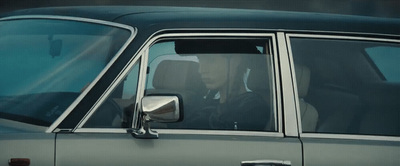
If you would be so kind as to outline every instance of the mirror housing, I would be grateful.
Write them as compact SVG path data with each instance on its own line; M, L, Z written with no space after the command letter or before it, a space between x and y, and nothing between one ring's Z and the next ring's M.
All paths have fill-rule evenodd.
M149 122L153 122L151 121L162 123L178 122L183 120L183 105L182 98L178 95L152 95L143 97L141 103L141 112L140 116L141 120L141 124L139 130L131 134L135 137L138 138L151 139L158 138L158 133L150 129Z
M153 121L163 123L173 122L177 122L182 121L183 117L183 113L181 104L180 99L178 96L147 96L142 99L142 110L143 112L146 116L146 121Z

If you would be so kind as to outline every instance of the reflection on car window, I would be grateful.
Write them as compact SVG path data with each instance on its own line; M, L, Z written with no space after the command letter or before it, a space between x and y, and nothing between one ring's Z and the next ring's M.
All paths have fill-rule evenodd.
M149 60L150 72L148 76L146 90L146 95L157 94L179 94L183 99L185 113L183 121L178 123L164 124L153 124L152 126L158 128L199 129L228 130L271 131L275 131L275 114L271 100L273 100L272 87L272 70L270 67L271 59L269 49L264 47L269 44L269 40L230 40L226 39L191 40L185 40L181 40L160 42L153 45L150 49Z
M130 35L129 31L117 28L102 25L71 21L36 19L22 19L16 20L0 21L0 74L3 78L0 82L0 118L4 118L8 119L37 125L48 126L63 113L66 109L78 96L96 77L126 41Z
M400 47L379 46L379 47L366 48L365 50L369 56L383 75L384 75L385 79L390 82L400 82L400 69L399 65L400 59Z
M83 126L85 128L128 128L132 123L131 118L135 107L137 87L138 83L140 60L133 66L130 72L123 80L113 91L110 96L106 99Z
M398 52L399 44L372 41L329 39L321 39L291 38L291 42L298 88L298 95L300 98L300 109L303 132L314 133L364 134L369 135L400 136L400 127L399 123L400 111L400 105L398 101L400 97L400 84L394 82L399 77L399 71L398 62L400 61ZM382 80L382 72L389 82ZM364 55L367 52L369 56Z

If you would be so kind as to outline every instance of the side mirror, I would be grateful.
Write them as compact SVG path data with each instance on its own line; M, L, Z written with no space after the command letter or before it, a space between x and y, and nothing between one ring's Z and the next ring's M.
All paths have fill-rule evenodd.
M182 104L183 103L179 101L179 96L147 96L142 99L142 109L143 113L147 116L146 120L149 121L153 121L162 123L171 122L177 122L182 120L183 119L182 108L180 104Z
M140 138L151 139L158 138L158 133L150 129L149 122L153 121L163 123L174 122L178 122L183 120L183 103L181 97L174 95L154 95L150 96L146 96L142 99L141 106L142 114L140 115L141 119L141 124L140 129L136 132L132 133L133 137Z

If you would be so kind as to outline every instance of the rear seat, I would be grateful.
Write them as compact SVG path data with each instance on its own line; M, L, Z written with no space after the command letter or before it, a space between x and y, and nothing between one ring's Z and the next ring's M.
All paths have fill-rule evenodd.
M310 103L314 105L317 109L319 113L320 119L319 124L318 122L317 132L322 133L354 133L358 131L358 125L354 121L361 112L361 102L358 95L345 91L345 90L333 87L326 87L322 88L317 88L311 89L309 94L307 98Z
M380 135L395 136L400 136L400 101L399 103L400 95L400 84L390 83L381 83L377 84L372 84L364 88L362 98L366 105L365 108L367 111L361 119L359 131L360 134Z

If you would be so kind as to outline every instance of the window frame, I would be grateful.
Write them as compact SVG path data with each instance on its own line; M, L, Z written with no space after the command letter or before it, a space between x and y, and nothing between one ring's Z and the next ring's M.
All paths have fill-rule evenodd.
M139 116L139 112L141 105L140 101L144 96L144 92L146 84L147 74L146 75L149 55L149 50L152 45L161 40L175 39L184 38L201 37L205 38L209 37L211 38L215 37L222 38L233 38L244 39L267 38L271 39L271 45L273 57L272 64L274 75L273 77L274 81L272 86L274 87L273 93L274 97L274 101L275 123L276 123L275 128L278 130L273 132L265 131L233 131L211 130L171 129L153 129L162 134L195 134L218 135L237 135L266 136L283 137L285 129L284 128L282 114L284 116L281 98L280 74L278 55L276 34L270 32L264 33L251 33L239 32L235 33L229 32L219 32L215 33L211 32L207 33L202 32L190 33L184 32L180 33L176 31L172 33L164 33L159 35L155 35L150 38L143 44L141 48L131 61L135 61L141 56L141 63L137 93L136 106L136 110L134 111L132 128L109 129L91 128L82 128L83 124L81 124L72 131L80 134L81 132L88 133L127 133L127 130L136 130L140 121ZM133 65L126 66L120 75L126 75ZM114 87L115 88L118 81L116 81L110 87L106 93L110 93ZM85 119L91 118L88 115ZM294 121L291 126L296 124ZM120 76L119 80L124 77ZM99 103L95 104L99 106Z
M300 138L321 138L332 139L330 138L339 139L345 139L366 140L370 140L393 141L400 141L400 137L394 136L375 135L357 134L353 134L331 133L303 133L302 129L301 120L300 107L298 95L298 90L296 82L296 77L294 69L293 52L292 54L291 38L317 39L327 39L344 40L353 41L357 40L362 41L381 42L392 43L399 43L400 45L400 40L393 39L389 38L385 38L381 36L373 37L352 36L350 35L346 36L342 34L316 34L294 33L286 33L285 35L287 42L287 48L289 53L290 59L290 65L292 68L292 72L293 90L295 93L296 110L298 118L297 124L299 127L299 132Z

